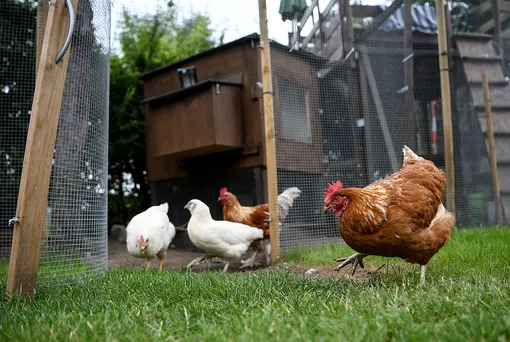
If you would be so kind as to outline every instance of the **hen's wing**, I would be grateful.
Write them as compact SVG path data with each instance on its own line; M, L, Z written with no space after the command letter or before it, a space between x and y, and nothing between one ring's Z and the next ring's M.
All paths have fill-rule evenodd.
M205 240L213 239L216 240L220 240L228 244L232 245L244 243L250 243L254 240L259 239L263 237L263 232L259 229L235 222L223 221L214 221L207 224L207 232L201 236Z

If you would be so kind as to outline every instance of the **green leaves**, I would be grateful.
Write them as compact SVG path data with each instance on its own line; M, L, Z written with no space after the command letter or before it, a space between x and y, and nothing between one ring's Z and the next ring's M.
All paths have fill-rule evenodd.
M176 8L171 8L161 8L154 14L137 14L124 9L119 32L120 51L112 54L110 64L110 122L109 129L110 143L109 147L110 175L109 222L125 224L132 216L150 205L149 189L146 174L145 156L144 111L141 101L143 97L143 82L136 77L147 71L170 64L214 47L216 43L210 24L209 18L199 13L183 20L177 15ZM123 191L124 173L130 174L135 185L130 191Z

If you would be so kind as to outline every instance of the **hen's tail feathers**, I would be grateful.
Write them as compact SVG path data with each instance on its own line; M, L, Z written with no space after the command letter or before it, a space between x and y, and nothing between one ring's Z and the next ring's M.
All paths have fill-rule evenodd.
M420 157L411 150L408 146L404 145L403 150L404 157L403 160L403 165L413 161L417 161Z
M280 194L277 199L279 205L281 209L279 213L279 219L280 223L283 222L286 217L288 213L288 212L293 205L295 198L299 197L301 193L301 190L296 187L292 187L287 189Z
M435 234L437 236L443 237L445 243L449 241L450 237L451 230L455 227L456 220L453 214L447 211L443 204L440 204L437 212L429 227Z
M166 214L168 213L168 209L169 209L168 203L164 203L158 206L157 207L158 210L164 212Z

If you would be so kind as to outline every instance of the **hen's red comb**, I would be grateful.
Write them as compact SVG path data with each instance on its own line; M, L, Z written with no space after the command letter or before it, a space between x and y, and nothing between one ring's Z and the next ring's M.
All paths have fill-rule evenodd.
M222 187L220 190L220 196L224 196L227 191L228 191L226 187Z
M335 192L343 187L342 183L340 181L336 181L329 184L328 185L324 192L325 201L329 201L334 193Z

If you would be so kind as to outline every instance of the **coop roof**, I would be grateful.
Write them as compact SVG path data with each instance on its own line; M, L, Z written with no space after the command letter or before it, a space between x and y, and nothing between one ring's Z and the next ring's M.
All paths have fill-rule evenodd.
M204 56L232 47L232 46L245 44L251 41L259 39L259 33L253 33L228 43L189 57L172 64L148 71L138 76L142 80L147 79L154 75L167 70L175 68L182 64L188 63L188 62L202 58ZM309 61L318 62L325 62L325 60L318 55L302 50L294 50L290 52L290 47L271 40L271 48L289 53L296 57L303 58Z

